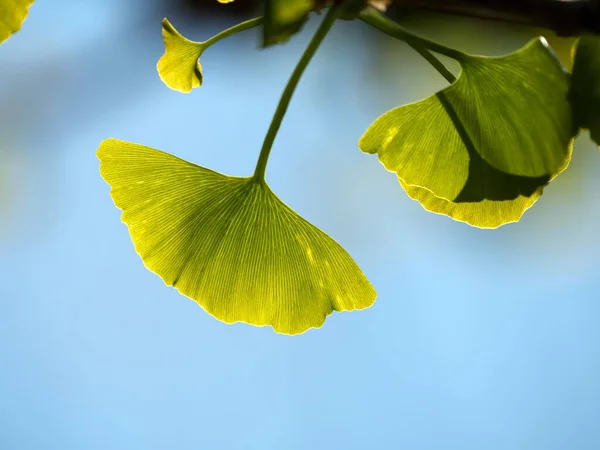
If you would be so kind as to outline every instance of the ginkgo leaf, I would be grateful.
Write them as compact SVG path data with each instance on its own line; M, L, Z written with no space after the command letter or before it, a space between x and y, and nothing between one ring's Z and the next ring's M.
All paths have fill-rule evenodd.
M316 0L265 0L263 35L263 47L285 42L292 36L300 30L305 22L308 18L310 12L315 9Z
M162 32L165 48L165 54L158 60L157 69L160 77L165 84L170 88L184 93L188 93L194 88L201 86L203 81L202 68L199 59L206 47L203 42L195 42L188 39L181 35L165 17L162 22Z
M570 98L576 123L579 126L590 131L590 135L596 144L600 145L600 37L596 36L583 36L576 43L574 49L574 60L571 84Z
M173 286L181 293L195 300L210 314L227 323L246 322L255 325L269 325L281 333L296 334L321 325L331 312L367 308L375 301L376 293L357 265L343 248L326 234L300 217L280 200L264 182L251 178L230 177L190 163L169 154L140 145L108 138L101 144L98 151L102 176L112 188L111 194L116 206L123 210L122 219L128 226L133 243L147 268L159 275L167 285Z
M496 201L490 200L485 200L478 202L455 203L435 196L429 190L416 186L407 185L400 179L400 183L410 198L419 202L425 210L438 214L446 215L456 220L480 228L497 228L506 224L519 221L522 216L542 195L543 187L539 187L530 197L520 196L513 200Z
M13 34L19 31L28 14L29 7L32 5L34 0L0 0L0 44L7 39Z
M360 139L360 148L367 153L377 153L384 166L395 173L405 184L425 188L438 197L446 200L464 202L476 202L484 200L512 200L522 196L531 196L567 163L574 131L567 94L569 83L569 77L543 39L536 39L517 52L498 58L467 56L460 61L462 69L460 76L451 86L422 101L391 110L376 120Z
M543 194L544 187L541 183L538 187L532 184L533 192L527 196L519 195L509 200L492 200L486 199L476 202L453 202L437 197L425 188L409 185L399 179L401 185L410 198L419 202L424 209L434 213L448 216L455 220L480 228L496 228L509 223L518 222L526 211L534 205ZM550 182L567 168L571 158L573 145L571 145L568 159L558 173L547 182Z

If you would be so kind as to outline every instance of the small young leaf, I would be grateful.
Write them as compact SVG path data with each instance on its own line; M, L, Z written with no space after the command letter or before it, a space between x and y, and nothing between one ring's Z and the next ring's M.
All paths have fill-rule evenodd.
M300 217L279 199L265 183L253 179L226 176L182 160L172 155L140 145L108 138L101 144L98 151L102 176L112 188L111 194L116 206L123 210L122 219L127 224L135 247L147 268L159 275L167 285L173 286L181 293L195 300L210 314L227 323L240 321L260 326L269 325L281 333L296 334L321 325L331 312L367 308L375 301L376 293L357 265L342 247L324 233Z
M571 84L570 98L576 123L579 126L585 129L589 129L591 138L600 146L600 37L596 36L583 36L576 43L574 49L574 60Z
M0 44L7 39L13 34L19 31L28 13L29 7L33 4L34 0L0 0Z
M205 48L204 43L191 41L186 38L179 33L165 17L162 22L162 32L165 48L165 54L158 60L157 69L160 77L165 84L170 88L184 93L188 93L194 88L201 86L203 81L202 68L199 59Z
M265 47L284 42L300 30L305 22L308 18L310 12L315 9L316 4L316 0L266 0L265 3L263 33L263 47Z
M359 144L363 152L376 153L386 168L396 173L405 184L425 188L438 198L458 202L476 202L484 200L513 200L521 196L531 196L568 162L571 141L574 134L569 103L567 99L568 76L542 39L536 39L515 53L499 58L491 58L470 56L461 61L462 71L457 81L442 91L422 101L391 110L376 120L362 137Z

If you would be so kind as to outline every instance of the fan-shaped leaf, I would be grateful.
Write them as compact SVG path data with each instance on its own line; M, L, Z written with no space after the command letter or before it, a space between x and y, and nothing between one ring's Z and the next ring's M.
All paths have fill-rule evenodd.
M123 210L122 220L127 224L135 247L147 267L183 294L197 301L207 312L227 323L241 321L256 325L271 325L276 331L289 334L300 333L312 327L319 327L333 310L339 311L367 308L375 301L375 291L352 259L339 244L295 213L278 198L265 183L249 178L229 177L184 161L169 154L136 144L108 138L98 149L102 176L112 186L111 194L116 206Z
M7 39L13 34L20 30L23 23L27 16L29 8L33 3L34 0L0 0L0 44Z
M570 98L576 123L580 127L590 130L590 135L595 142L600 146L600 37L594 36L584 36L576 42L574 49L574 60Z
M162 32L165 48L165 54L158 60L157 69L160 77L165 84L170 88L181 92L188 93L194 88L201 86L203 81L202 68L199 59L206 46L203 42L195 42L188 39L181 35L165 17L162 22Z
M521 196L531 196L567 163L571 141L574 133L570 108L567 98L568 76L542 39L537 39L515 53L499 58L469 56L460 61L463 70L457 81L442 91L422 101L391 110L376 120L362 137L359 144L364 153L377 153L385 168L396 173L405 184L425 188L439 198L457 202L476 202L484 200L513 200Z

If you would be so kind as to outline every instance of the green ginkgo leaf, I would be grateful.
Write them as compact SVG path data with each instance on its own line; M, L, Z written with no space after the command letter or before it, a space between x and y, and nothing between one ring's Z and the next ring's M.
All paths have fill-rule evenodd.
M300 30L308 18L310 12L315 9L316 0L265 0L263 35L263 47L265 47L284 42Z
M28 14L29 7L32 5L34 0L0 0L0 44L7 39L13 34L19 31Z
M296 334L321 325L331 312L367 308L375 301L376 293L357 265L342 247L324 233L300 217L280 200L264 182L251 178L229 177L190 163L169 154L140 145L108 138L101 144L98 151L102 176L112 188L111 194L116 206L123 210L122 219L127 224L135 247L147 268L159 275L167 285L174 286L179 292L195 300L210 314L227 323L244 322L260 326L269 325L281 333Z
M165 48L165 54L158 60L157 69L160 77L165 84L170 88L184 93L188 93L194 88L201 86L203 81L202 68L199 59L206 46L204 42L195 42L188 39L181 35L165 17L162 22L162 32Z
M416 186L407 185L402 180L398 180L410 198L419 202L425 210L438 214L446 215L456 220L480 228L497 228L506 224L519 221L522 216L542 195L543 187L539 187L530 197L520 196L513 200L496 201L490 200L485 200L478 202L455 203L435 196L429 190Z
M498 58L465 56L460 62L462 69L460 76L451 86L422 101L391 110L376 120L361 138L359 145L364 152L378 154L380 160L387 169L394 172L407 185L425 188L438 198L456 202L468 202L513 200L521 196L532 196L568 162L574 130L567 94L569 85L569 77L543 39L536 39L517 52Z
M574 59L570 97L576 124L584 129L588 129L593 140L600 146L600 37L596 36L583 36L576 43L574 49Z
M181 92L188 93L194 88L201 86L203 79L202 68L199 59L203 52L208 48L221 40L238 33L259 26L264 22L262 16L239 23L202 42L191 41L180 34L165 17L162 22L162 32L165 48L165 52L158 62L157 69L162 80L170 88Z
M529 196L519 195L510 200L490 200L486 199L476 202L453 202L437 197L425 188L409 185L399 179L401 185L410 198L419 202L424 209L437 214L447 215L455 220L480 228L494 229L509 223L518 222L526 211L533 206L542 195L545 187L540 184ZM560 168L559 173L565 170L569 164L573 148L571 144L569 157L562 168ZM558 174L549 180L550 182Z

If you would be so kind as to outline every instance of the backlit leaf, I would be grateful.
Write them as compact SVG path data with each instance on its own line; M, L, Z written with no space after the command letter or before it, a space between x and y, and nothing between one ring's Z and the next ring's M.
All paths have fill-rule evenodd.
M462 72L456 82L442 91L422 101L391 110L376 120L362 137L359 144L364 152L378 154L380 160L387 169L396 173L404 184L425 188L439 198L456 202L479 202L483 200L514 200L521 196L532 196L568 163L574 129L567 94L570 79L542 39L536 39L517 52L498 58L470 56L461 61Z
M34 0L0 0L0 44L7 39L13 34L20 30L22 24L27 17L28 11Z
M574 117L577 125L585 129L589 129L592 139L600 146L600 37L596 36L584 36L575 44L574 53L575 55L574 60L570 98L572 104Z
M528 196L520 195L511 200L484 200L477 202L453 202L437 197L426 189L416 186L409 185L399 179L401 185L410 198L419 202L424 209L437 214L447 215L455 220L480 228L497 228L506 224L519 221L525 212L537 202L543 193L544 187L540 185ZM570 160L571 153L564 165L559 171L559 173L566 169ZM572 144L569 151L572 152Z
M199 59L205 48L205 44L201 42L195 42L188 39L181 35L165 17L162 22L162 32L165 48L165 54L158 60L157 69L160 77L165 84L170 88L181 92L188 93L194 88L201 86L203 81L202 68Z
M496 201L484 200L479 202L461 203L456 203L437 197L427 190L421 187L408 185L400 179L400 183L410 198L419 202L424 209L434 213L446 215L458 221L467 223L480 228L497 228L505 224L519 221L525 211L531 207L542 195L543 187L539 187L530 197L520 196L513 200Z
M310 12L315 9L316 0L266 0L265 4L263 34L263 46L265 47L287 41L290 37L299 31L308 17Z
M112 186L111 194L116 206L123 210L122 219L128 226L134 246L147 267L183 294L195 300L210 314L227 323L242 321L259 326L269 325L281 333L296 334L321 325L331 312L366 308L374 304L376 293L357 265L342 247L324 233L300 217L279 199L265 183L249 178L230 177L190 163L169 154L140 145L108 138L98 148L102 176Z

